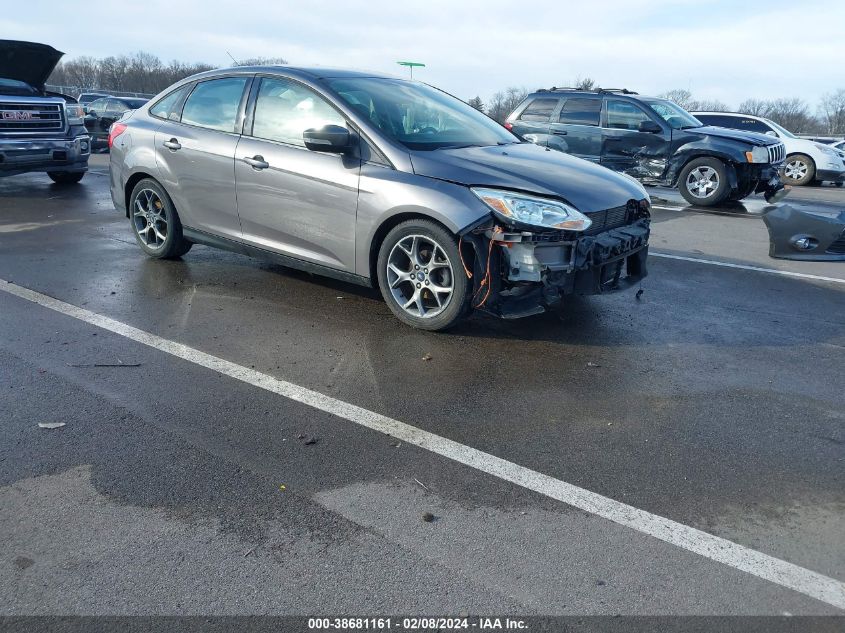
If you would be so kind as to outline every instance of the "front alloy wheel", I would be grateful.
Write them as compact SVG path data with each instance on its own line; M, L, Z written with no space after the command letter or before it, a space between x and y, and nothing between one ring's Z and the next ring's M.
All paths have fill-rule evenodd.
M782 169L782 179L785 184L796 186L801 186L806 185L813 181L815 174L815 165L810 157L798 154L787 157Z
M680 173L678 183L680 192L686 201L696 206L714 206L723 201L731 193L724 164L719 159L708 157L702 157L689 162Z
M468 305L470 284L461 266L457 241L453 235L435 222L420 219L403 222L390 231L380 246L377 264L378 280L382 294L392 312L402 321L415 327L428 330L441 330L450 327L462 317Z

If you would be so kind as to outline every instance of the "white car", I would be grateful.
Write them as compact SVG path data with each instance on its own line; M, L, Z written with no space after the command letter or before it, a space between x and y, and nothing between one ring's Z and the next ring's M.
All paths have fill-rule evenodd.
M706 125L722 127L767 134L778 138L785 144L786 156L781 172L781 178L785 184L796 186L806 185L818 181L830 181L840 186L845 182L845 165L843 151L831 146L799 138L776 123L763 117L736 113L716 112L692 112L693 116Z

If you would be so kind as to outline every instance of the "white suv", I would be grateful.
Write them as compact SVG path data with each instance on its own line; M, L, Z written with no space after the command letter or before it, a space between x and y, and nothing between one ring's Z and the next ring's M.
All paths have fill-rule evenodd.
M832 181L840 187L845 179L845 165L841 152L827 145L799 138L776 123L763 117L736 113L714 112L692 112L703 124L767 134L778 138L783 142L786 150L786 157L781 172L781 178L785 184L797 186L805 185L818 181Z

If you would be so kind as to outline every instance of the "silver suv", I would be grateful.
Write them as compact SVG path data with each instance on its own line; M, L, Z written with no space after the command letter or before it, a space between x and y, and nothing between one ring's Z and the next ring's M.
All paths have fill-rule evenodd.
M428 85L387 76L339 70L278 67L243 67L199 74L176 84L110 127L111 196L117 208L126 214L139 245L151 257L166 259L185 255L194 243L211 245L355 283L377 286L397 318L417 328L441 331L474 309L510 318L540 313L569 294L594 294L627 286L645 276L649 225L649 197L635 180L588 162L521 141L502 126L457 99Z

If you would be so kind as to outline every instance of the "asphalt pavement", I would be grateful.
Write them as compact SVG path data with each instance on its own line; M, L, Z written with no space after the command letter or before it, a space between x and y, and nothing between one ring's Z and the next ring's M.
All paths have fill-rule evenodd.
M771 260L759 200L714 211L686 208L671 191L652 190L655 206L649 274L638 301L633 291L572 300L560 312L510 322L477 315L449 334L414 331L395 320L376 292L197 245L180 262L145 259L124 218L113 209L107 187L107 156L97 156L79 187L58 187L41 174L0 179L0 284L39 294L0 292L0 614L244 614L399 613L422 614L842 614L845 610L845 309L845 264ZM832 210L845 206L843 189L793 190L785 202ZM725 539L733 557L706 550L704 533ZM408 424L392 436L374 429L373 418ZM642 513L637 520L610 516L613 501ZM326 406L306 405L296 392L325 395ZM543 486L509 476L519 469L545 478ZM669 520L682 537L659 532L653 518ZM765 569L795 571L794 581Z

